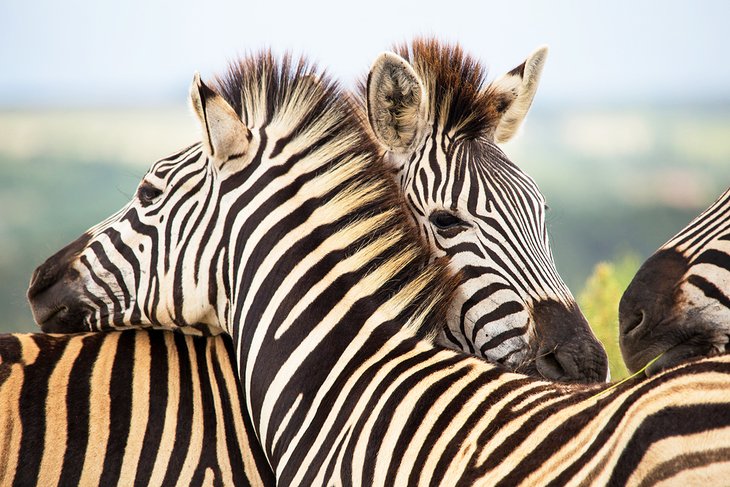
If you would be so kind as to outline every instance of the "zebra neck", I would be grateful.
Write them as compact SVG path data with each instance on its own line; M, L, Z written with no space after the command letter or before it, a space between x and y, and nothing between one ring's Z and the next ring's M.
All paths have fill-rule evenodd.
M229 331L236 342L240 377L247 396L247 407L263 444L274 448L269 426L306 413L311 405L311 398L330 378L339 376L346 368L359 367L377 355L387 345L392 348L402 343L431 339L440 325L455 281L441 262L429 263L429 252L421 244L401 207L389 201L387 195L397 194L387 176L368 178L350 164L339 164L325 169L315 168L312 178L308 173L274 175L267 186L278 184L279 191L249 191L251 200L262 194L267 195L241 226L231 250L231 266L237 276L230 303ZM301 192L306 184L308 196L315 187L318 195L302 201Z
M424 265L415 246L404 241L409 237L389 234L383 236L363 234L348 238L352 243L342 245L342 235L334 235L321 240L316 230L306 235L289 236L283 240L294 243L282 253L278 248L255 251L251 256L263 256L259 268L243 274L248 277L238 287L242 299L233 306L236 312L232 333L237 342L241 379L256 399L252 401L253 412L259 408L256 404L281 377L289 378L294 370L303 375L295 381L313 389L318 388L335 367L338 359L350 350L366 349L369 342L374 349L391 339L398 341L431 337L436 326L444 321L435 319L444 303L437 299L422 297L442 294L443 283L435 280L442 270L439 266ZM344 232L356 234L374 222L358 220L347 226ZM275 263L270 263L269 256L279 256ZM386 221L390 216L387 212L380 217Z

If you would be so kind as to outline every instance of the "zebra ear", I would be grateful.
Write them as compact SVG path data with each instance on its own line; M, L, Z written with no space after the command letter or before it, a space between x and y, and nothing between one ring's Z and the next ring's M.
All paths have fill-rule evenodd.
M202 82L197 71L194 76L190 92L191 104L201 124L203 139L203 147L211 158L219 162L226 162L231 159L244 156L248 148L250 136L248 129L230 105L220 96Z
M495 142L499 143L506 142L514 136L524 119L533 101L548 51L545 45L536 50L520 65L494 81L486 89L493 92L493 97L498 119L494 135Z
M389 149L396 152L407 152L418 138L425 121L425 93L421 80L408 62L394 53L383 53L374 62L369 73L367 83L367 109L369 121L373 131L379 141Z

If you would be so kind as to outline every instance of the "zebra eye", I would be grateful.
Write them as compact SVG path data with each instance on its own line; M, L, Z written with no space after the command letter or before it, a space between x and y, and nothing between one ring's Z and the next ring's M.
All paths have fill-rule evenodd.
M145 207L151 204L162 194L162 190L159 189L147 183L143 183L138 189L137 196L141 204Z
M465 222L453 214L449 212L445 211L437 211L430 214L429 220L435 227L441 230L447 230L452 229L456 227L463 226L468 226Z

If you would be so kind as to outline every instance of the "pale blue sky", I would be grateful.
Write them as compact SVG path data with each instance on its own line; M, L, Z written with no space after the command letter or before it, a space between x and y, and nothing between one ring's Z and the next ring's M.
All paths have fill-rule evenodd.
M340 1L177 1L135 0L112 1L2 0L0 7L0 107L52 104L61 106L183 103L193 71L200 70L204 77L223 69L227 60L241 53L263 47L304 52L347 84L366 70L372 60L391 43L430 33L445 40L456 40L491 67L492 77L514 67L538 45L549 44L551 51L539 95L540 99L558 103L577 98L582 102L673 100L677 99L730 100L730 1L573 1L567 0L478 2L369 0L350 4Z

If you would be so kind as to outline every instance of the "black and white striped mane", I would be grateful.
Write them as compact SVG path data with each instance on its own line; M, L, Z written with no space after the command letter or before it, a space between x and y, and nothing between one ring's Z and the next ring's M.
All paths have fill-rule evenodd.
M298 122L297 133L302 133L326 116L330 116L333 130L347 130L347 121L344 115L348 109L346 98L338 83L332 79L315 65L302 58L295 60L288 54L279 59L268 50L259 54L243 57L230 63L225 74L217 76L213 81L213 86L250 127L261 127L261 121L265 120L267 125L284 110L296 108L301 116ZM343 123L341 128L336 122Z
M414 280L423 280L420 294L402 304L402 311L393 324L397 327L407 323L416 328L417 336L432 338L445 320L446 309L457 284L457 278L448 271L444 261L429 262L430 251L412 222L402 201L398 196L399 191L378 154L378 149L364 123L362 112L351 95L343 90L323 72L303 59L294 62L289 55L279 60L269 52L232 62L226 74L215 79L212 86L233 107L251 131L261 131L262 140L275 131L277 142L271 146L273 157L287 145L306 147L289 159L295 163L319 151L322 162L315 170L308 170L307 177L314 172L318 176L346 165L350 178L324 197L328 200L357 193L381 194L376 201L360 206L337 225L342 228L374 215L388 214L387 219L364 241L358 241L349 246L347 254L384 235L398 234L398 244L391 245L367 265L373 270L407 254L409 263L381 290L384 300L393 296ZM337 146L339 156L327 158L327 146ZM262 159L260 153L253 162L257 165ZM407 318L414 316L420 319L415 323ZM344 144L348 150L341 151Z

